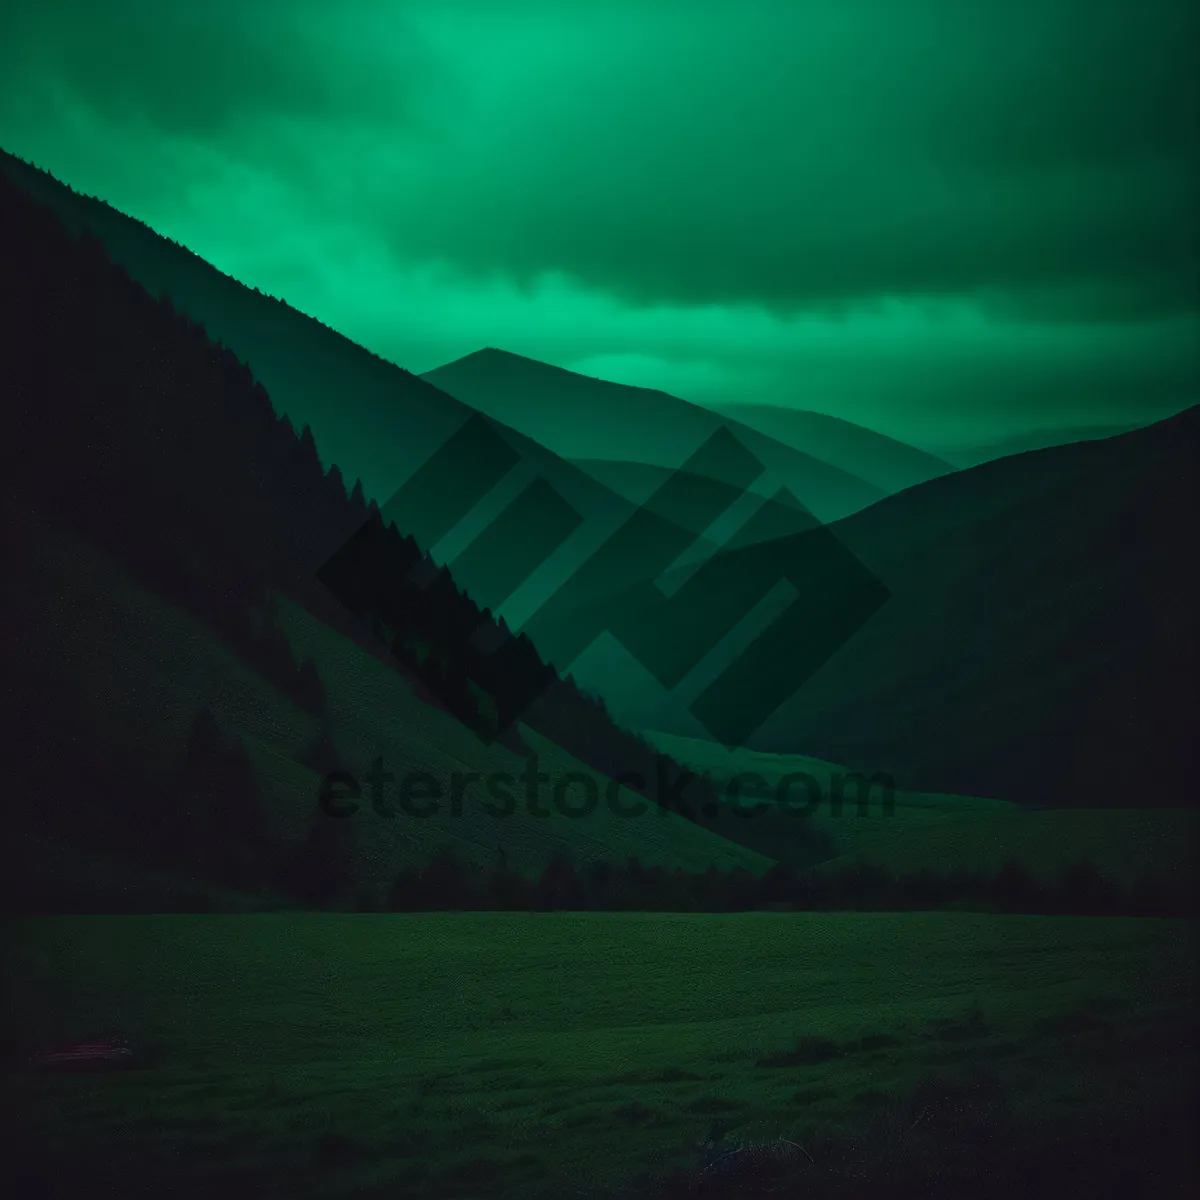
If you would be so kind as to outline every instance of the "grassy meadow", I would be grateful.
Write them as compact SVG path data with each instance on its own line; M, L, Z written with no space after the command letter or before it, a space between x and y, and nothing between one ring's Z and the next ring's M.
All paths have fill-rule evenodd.
M812 1151L860 1135L921 1080L982 1079L1011 1098L1024 1119L1054 1120L1172 1105L1192 1074L1189 1012L1194 999L1194 931L1186 921L1033 917L944 912L913 914L818 913L713 915L546 913L203 915L29 918L11 923L6 935L7 1027L17 1043L3 1087L18 1150L11 1163L60 1180L63 1194L131 1194L135 1184L186 1195L369 1196L640 1196L635 1180L696 1162L696 1147L717 1120L743 1141L785 1137ZM145 1057L135 1070L63 1077L20 1068L21 1056L46 1045L121 1031Z

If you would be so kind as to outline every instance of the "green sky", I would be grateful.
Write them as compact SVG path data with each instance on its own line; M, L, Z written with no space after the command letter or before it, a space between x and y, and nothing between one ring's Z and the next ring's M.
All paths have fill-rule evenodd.
M422 371L489 344L607 378L662 387L689 398L780 402L830 412L936 448L1044 427L1148 421L1200 400L1200 162L1199 6L1192 0L494 0L203 0L8 0L0 9L0 145L151 224L242 280L279 296L409 369Z

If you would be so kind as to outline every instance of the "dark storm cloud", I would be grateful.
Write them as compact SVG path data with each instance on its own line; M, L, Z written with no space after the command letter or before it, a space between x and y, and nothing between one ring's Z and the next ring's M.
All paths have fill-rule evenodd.
M964 293L1039 315L1119 318L1194 308L1199 188L1196 159L1198 6L1188 0L913 0L719 2L573 5L353 0L333 6L272 0L163 5L154 0L36 0L8 18L9 65L57 80L96 115L150 122L171 136L242 138L242 152L302 176L310 193L325 183L359 220L372 220L402 259L437 258L469 271L526 281L553 269L637 303L760 303L782 310L844 303L871 296ZM422 107L439 121L439 137L416 147L405 138L414 112ZM303 131L300 141L246 132L261 117L282 117Z
M148 124L170 134L212 138L265 114L300 120L365 120L398 123L408 115L407 102L425 66L399 13L388 12L388 55L382 59L370 25L383 11L378 3L348 0L339 1L341 38L330 7L309 0L206 0L201 4L155 0L36 0L10 6L0 20L0 61L11 83L34 87L48 81L64 87L77 102L110 119Z
M0 8L0 144L145 220L245 281L275 293L402 364L421 371L486 344L698 398L769 400L818 408L926 440L977 439L1039 424L1151 419L1197 399L1200 241L1200 71L1200 6L1192 0L502 0L11 0Z
M844 4L620 8L539 64L544 108L504 107L501 137L482 145L464 128L438 158L437 194L418 193L393 228L398 251L411 246L417 228L459 264L525 277L556 267L636 302L761 302L787 309L884 293L906 295L1001 289L1046 312L1075 297L1083 313L1172 312L1195 304L1197 169L1196 5L1164 0L1136 6L1066 0L977 2L847 0Z

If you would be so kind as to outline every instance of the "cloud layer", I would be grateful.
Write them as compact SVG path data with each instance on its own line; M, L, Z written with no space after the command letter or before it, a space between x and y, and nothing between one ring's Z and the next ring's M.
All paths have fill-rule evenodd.
M1199 8L1189 0L976 0L878 0L557 4L362 0L159 5L151 0L19 0L0 17L0 144L145 220L246 281L273 292L416 371L488 344L611 377L665 387L693 398L767 400L826 410L935 445L1036 427L1149 419L1198 400L1200 181Z

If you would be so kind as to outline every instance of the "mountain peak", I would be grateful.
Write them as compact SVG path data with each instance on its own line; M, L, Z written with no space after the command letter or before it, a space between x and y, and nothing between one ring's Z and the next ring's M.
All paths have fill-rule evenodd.
M560 366L504 349L489 346L469 353L425 374L432 375L438 372L469 365L476 368L484 367L495 370L520 370L528 372L539 372L546 375L559 374L581 378L594 378Z
M751 427L664 391L601 379L490 346L423 374L422 378L496 420L500 420L569 459L596 460L631 464L635 470L638 465L671 470L678 468L710 436L723 426L739 437L750 452L822 520L833 520L881 499L883 492L852 473Z

